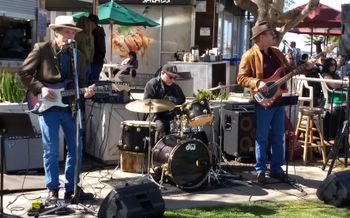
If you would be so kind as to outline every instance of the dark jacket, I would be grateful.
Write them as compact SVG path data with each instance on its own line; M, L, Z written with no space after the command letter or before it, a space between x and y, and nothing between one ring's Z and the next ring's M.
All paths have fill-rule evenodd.
M162 81L160 77L155 77L157 78L153 78L147 82L146 87L145 85L144 99L157 99L166 100L170 101L176 105L179 105L184 103L186 99L184 94L182 90L177 83L173 83L169 86L165 85ZM156 119L169 120L173 120L176 114L173 110L172 112L165 112L157 113L156 118Z
M33 49L24 61L21 69L19 73L20 79L26 88L31 91L34 95L38 95L41 91L41 87L48 86L45 84L58 84L66 81L62 81L61 74L57 57L54 49L55 43L53 40L48 42L43 42L35 44ZM81 52L77 49L77 70L79 83L79 87L85 87L85 60ZM66 103L69 103L71 107L71 111L75 113L76 106L74 97L68 98ZM73 80L74 76L73 75L74 70L73 64L71 64L67 78L69 80ZM73 54L72 50L68 49L69 54L72 61ZM55 107L51 108L54 109Z
M45 83L56 83L61 82L61 73L60 73L58 60L56 56L54 48L55 44L54 41L49 41L35 44L33 49L24 61L21 69L19 73L20 78L23 84L31 91L35 94L40 94L41 90ZM85 67L84 65L85 61L83 56L77 49L77 68L79 79L79 84L82 88L86 86L85 82ZM72 69L68 78L73 79L73 72ZM70 50L70 54L73 55L71 51Z
M97 26L92 32L92 33L94 37L94 42L95 50L93 60L93 64L101 65L101 67L104 63L104 61L106 50L105 37L105 33L103 28L101 26Z

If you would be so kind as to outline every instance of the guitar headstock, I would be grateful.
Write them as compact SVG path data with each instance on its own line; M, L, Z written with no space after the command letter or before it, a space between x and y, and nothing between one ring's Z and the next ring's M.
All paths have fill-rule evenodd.
M116 82L112 84L112 90L115 91L125 91L129 92L130 91L130 87L128 83L118 82Z

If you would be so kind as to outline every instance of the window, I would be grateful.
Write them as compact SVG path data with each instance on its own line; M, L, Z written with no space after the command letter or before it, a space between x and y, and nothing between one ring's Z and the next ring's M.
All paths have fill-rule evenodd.
M31 49L32 37L32 31L31 22L26 20L9 18L10 17L0 17L0 59L4 60L5 59L13 59L22 60L26 58L29 53Z

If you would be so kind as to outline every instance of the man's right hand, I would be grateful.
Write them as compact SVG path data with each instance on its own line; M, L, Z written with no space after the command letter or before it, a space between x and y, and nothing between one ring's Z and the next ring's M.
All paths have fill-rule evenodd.
M260 80L257 85L258 91L263 92L267 92L269 90L266 83L264 81Z
M56 97L55 93L50 89L46 87L42 87L41 92L42 97L47 100L52 101L54 101Z

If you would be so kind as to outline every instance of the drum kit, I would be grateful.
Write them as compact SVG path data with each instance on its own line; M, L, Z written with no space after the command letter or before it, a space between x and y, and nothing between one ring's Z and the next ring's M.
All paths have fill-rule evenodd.
M148 119L148 121L141 121L127 120L121 122L122 130L122 135L119 144L119 150L140 153L147 155L147 170L146 176L153 182L155 182L161 189L164 178L171 181L178 187L182 189L192 189L201 186L207 179L210 183L209 175L214 174L212 158L221 160L221 148L219 153L220 157L217 157L218 153L217 150L212 152L213 148L210 148L208 139L202 127L210 123L213 127L213 121L214 116L212 113L207 100L195 100L179 105L175 105L171 102L165 100L153 99L147 99L143 100L137 100L129 103L125 106L128 110L139 113L146 113L150 114L174 110L176 108L180 108L180 113L171 123L171 133L165 136L158 141L154 143L156 123ZM151 168L156 176L160 176L159 184L154 180L150 173ZM214 166L217 170L221 167ZM216 180L218 175L213 175ZM220 165L217 161L215 164Z

